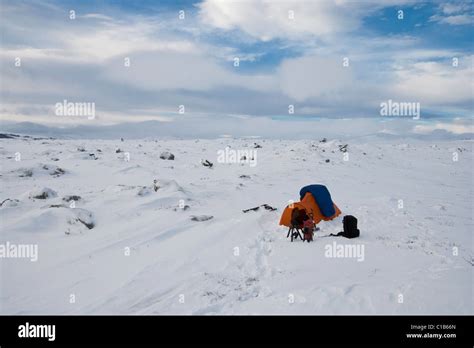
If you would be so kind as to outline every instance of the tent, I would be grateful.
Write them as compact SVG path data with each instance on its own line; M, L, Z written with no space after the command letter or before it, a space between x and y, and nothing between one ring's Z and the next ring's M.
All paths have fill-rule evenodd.
M313 184L315 185L310 185L303 187L300 191L300 200L302 200L307 193L311 193L317 204L321 212L324 217L329 217L333 216L336 212L331 196L328 190L325 185Z
M333 203L329 192L325 186L321 185L310 185L302 188L300 192L303 196L300 202L293 203L287 206L283 212L279 224L290 227L291 223L292 212L297 209L305 211L307 215L312 215L315 223L316 224L323 220L328 221L332 220L341 214L341 212L337 206ZM326 215L332 212L334 213L331 215Z

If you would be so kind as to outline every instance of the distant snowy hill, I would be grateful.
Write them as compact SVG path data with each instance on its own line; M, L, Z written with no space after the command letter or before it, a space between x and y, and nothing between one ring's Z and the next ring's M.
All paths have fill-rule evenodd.
M0 132L25 134L51 137L77 139L118 139L122 137L129 139L159 138L182 138L186 139L205 138L216 138L225 135L232 137L260 137L270 139L316 139L324 137L329 137L341 139L352 139L360 137L375 136L382 139L416 138L430 140L474 139L473 127L469 120L462 120L463 132L454 133L450 131L452 124L427 120L416 122L410 119L383 119L375 118L331 119L327 118L315 119L309 119L301 118L296 121L291 122L262 117L255 118L247 117L242 118L232 117L221 119L210 117L198 117L188 118L184 117L170 122L158 121L153 121L122 123L110 125L102 125L91 122L78 125L68 124L50 126L27 122L14 123L10 122L0 122ZM429 130L418 133L417 124Z

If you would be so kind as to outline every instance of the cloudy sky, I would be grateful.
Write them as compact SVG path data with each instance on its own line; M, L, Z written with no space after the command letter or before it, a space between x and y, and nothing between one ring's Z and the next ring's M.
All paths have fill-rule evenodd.
M0 27L1 116L4 121L27 121L53 124L62 122L107 124L148 120L171 121L179 117L179 106L184 104L186 117L214 116L220 118L270 117L275 118L380 118L380 103L389 100L421 103L421 118L450 119L473 119L473 26L474 6L472 1L356 0L312 1L219 1L15 1L1 0ZM62 118L54 115L54 105L65 99L72 102L94 102L97 116L94 120ZM288 114L288 105L294 105L294 114Z

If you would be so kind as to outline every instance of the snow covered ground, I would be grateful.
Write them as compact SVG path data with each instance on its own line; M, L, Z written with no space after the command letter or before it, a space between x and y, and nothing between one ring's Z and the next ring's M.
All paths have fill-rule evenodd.
M1 230L0 243L38 245L38 260L34 262L25 258L0 258L1 273L0 313L17 314L100 314L445 314L473 314L473 170L473 141L384 140L375 136L348 141L348 159L340 149L338 140L276 140L223 138L212 140L64 140L23 138L0 140L1 171L0 208ZM280 214L290 199L297 201L300 187L315 183L326 184L343 214L334 221L320 223L314 243L290 242L286 237L287 229L278 225ZM218 153L227 147L236 150L256 150L256 163L218 163ZM347 213L359 218L360 239L351 240L325 236L342 230L342 217ZM327 250L333 243L363 246L363 257L327 258ZM241 211L266 203L279 210ZM174 160L160 159L165 150L175 155ZM203 158L213 163L212 168L201 165Z

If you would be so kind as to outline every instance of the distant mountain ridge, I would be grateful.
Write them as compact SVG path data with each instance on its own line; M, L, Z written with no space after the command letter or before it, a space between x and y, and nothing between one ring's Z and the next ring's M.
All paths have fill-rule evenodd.
M388 139L405 138L415 138L427 140L440 140L444 139L455 140L474 140L474 133L455 134L442 129L437 129L425 134L414 133L405 125L401 132L387 132L386 128L376 127L375 122L369 123L366 130L360 120L325 120L291 123L283 123L271 120L257 121L253 126L249 120L243 120L232 124L216 124L212 120L166 122L154 121L132 122L109 125L50 126L31 122L0 122L0 133L48 137L67 139L113 139L126 138L133 139L150 138L189 139L198 138L209 139L223 137L223 135L239 138L246 137L259 137L273 139L317 139L321 137L328 137L346 139L365 137L375 137ZM348 129L353 132L348 134Z

